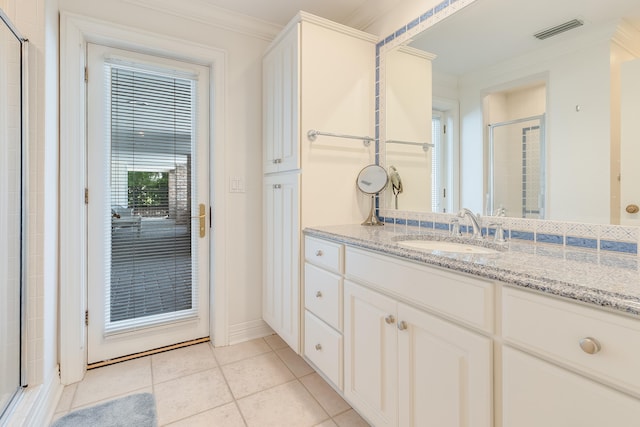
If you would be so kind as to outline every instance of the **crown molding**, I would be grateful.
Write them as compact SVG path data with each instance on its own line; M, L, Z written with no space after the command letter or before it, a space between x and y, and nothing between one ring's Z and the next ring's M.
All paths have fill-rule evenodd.
M332 30L341 33L373 43L371 44L378 42L378 37L369 33L364 32L353 28L300 10L282 29L278 36L276 36L266 50L267 53L278 44L281 39L285 37L286 34L300 23L305 22L312 23Z
M612 41L616 43L631 53L634 57L640 57L640 30L629 22L623 19L621 20L612 37Z
M268 22L212 5L205 0L182 0L178 2L174 0L123 0L124 2L189 20L264 40L271 42L282 29L279 25Z

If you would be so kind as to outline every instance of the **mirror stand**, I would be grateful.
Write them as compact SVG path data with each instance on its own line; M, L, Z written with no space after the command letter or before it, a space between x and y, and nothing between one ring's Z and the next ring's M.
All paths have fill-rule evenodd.
M377 216L375 213L375 196L373 193L371 196L371 205L370 212L367 218L364 222L361 223L361 225L370 226L383 226L384 224Z

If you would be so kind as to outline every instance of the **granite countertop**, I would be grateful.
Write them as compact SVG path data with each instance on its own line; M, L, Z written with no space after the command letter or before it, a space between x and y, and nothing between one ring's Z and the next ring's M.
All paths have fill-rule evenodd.
M432 240L450 240L448 233L431 230L421 230L416 227L387 225L378 227L355 225L308 227L303 232L308 236L322 238L429 265L436 266L554 295L640 317L640 275L637 255L610 254L591 250L580 250L557 245L511 241L506 244L496 254L466 254L416 250L401 246L398 241L409 238L420 238ZM490 238L479 245L497 248ZM456 241L468 241L468 238L462 237Z

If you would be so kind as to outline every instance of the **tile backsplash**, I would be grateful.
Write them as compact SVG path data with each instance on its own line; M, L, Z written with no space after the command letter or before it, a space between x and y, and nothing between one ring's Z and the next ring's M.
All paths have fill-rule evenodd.
M593 224L516 218L506 217L481 217L481 222L483 234L491 236L495 234L496 224L500 224L504 231L504 235L508 239L538 243L604 252L637 255L640 238L640 228L632 226L623 226L603 224ZM449 230L451 221L457 215L453 214L408 212L380 209L378 214L381 220L388 224L393 224L398 227L406 227L411 226L431 230ZM470 231L470 221L466 218L460 218L461 231L465 233Z

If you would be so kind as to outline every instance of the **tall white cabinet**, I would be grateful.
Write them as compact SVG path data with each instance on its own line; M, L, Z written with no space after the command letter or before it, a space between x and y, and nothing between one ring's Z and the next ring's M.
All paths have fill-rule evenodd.
M302 284L301 231L305 226L361 222L366 212L366 205L354 186L358 171L375 160L373 144L367 149L359 140L348 140L321 136L313 143L307 139L307 132L312 129L332 133L369 136L374 132L375 43L376 37L300 11L268 48L263 60L263 169L264 175L263 202L263 250L263 319L297 352L301 352L301 288Z

